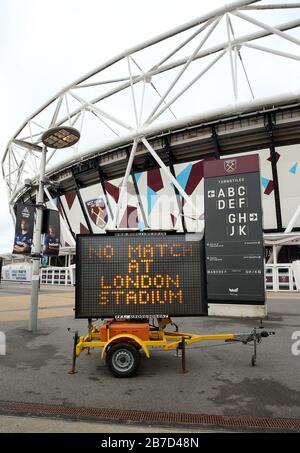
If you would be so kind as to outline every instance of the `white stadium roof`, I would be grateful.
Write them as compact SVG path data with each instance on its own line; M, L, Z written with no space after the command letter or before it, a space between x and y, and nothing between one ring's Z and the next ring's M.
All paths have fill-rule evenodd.
M282 3L276 0L264 1L243 0L233 2L123 52L67 86L46 102L24 122L9 142L2 161L2 169L8 190L11 205L25 189L24 182L27 178L34 180L39 173L40 163L41 135L49 128L60 125L78 127L82 137L75 146L67 150L52 150L47 153L46 174L50 176L90 157L103 154L127 144L138 143L167 132L216 122L226 118L237 118L258 112L277 111L290 105L297 110L300 99L300 92L296 91L300 74L300 3L292 1ZM299 111L290 119L298 137ZM282 116L282 125L288 119Z

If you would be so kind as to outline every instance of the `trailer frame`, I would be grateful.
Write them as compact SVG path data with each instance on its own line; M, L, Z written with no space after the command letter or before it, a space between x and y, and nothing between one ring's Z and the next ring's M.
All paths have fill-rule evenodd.
M261 324L259 328L255 328L249 333L196 334L194 333L178 332L178 326L169 318L157 319L157 325L150 325L149 321L143 320L137 322L149 324L149 339L145 340L138 336L132 333L127 320L126 325L128 331L115 335L110 335L111 328L115 322L122 323L123 322L114 318L110 320L106 320L106 332L107 338L104 342L101 338L100 327L89 320L88 334L84 336L79 336L76 330L74 340L72 368L70 374L76 373L76 360L85 349L89 353L91 349L102 348L100 356L102 360L106 354L107 363L113 375L117 377L130 377L136 374L139 364L139 349L143 350L146 357L150 360L150 353L149 348L155 348L163 350L176 350L178 357L181 350L181 364L182 372L186 373L186 346L205 341L217 341L223 340L227 343L239 342L246 344L253 342L253 353L251 359L251 365L255 367L257 360L257 346L263 338L276 334L272 331L260 330L264 328ZM174 326L176 331L164 330L168 325Z

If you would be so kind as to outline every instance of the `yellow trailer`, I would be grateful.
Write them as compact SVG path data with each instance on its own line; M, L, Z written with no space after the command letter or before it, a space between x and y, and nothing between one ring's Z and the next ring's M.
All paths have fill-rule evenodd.
M117 377L130 377L137 373L140 362L140 350L142 350L147 358L150 358L150 348L158 348L164 350L181 350L182 364L182 371L186 372L185 358L186 346L199 342L215 340L223 340L226 342L239 342L246 344L253 342L254 351L251 360L251 365L255 367L257 354L257 346L263 338L276 334L273 332L269 332L261 328L254 328L250 333L242 334L231 333L221 334L199 334L178 332L178 327L170 318L162 319L156 319L156 325L151 323L147 320L121 320L115 319L105 320L101 326L89 323L89 329L86 336L79 336L76 331L74 337L73 360L71 374L75 373L76 358L80 356L81 352L85 350L89 351L94 348L102 348L101 359L105 356L107 364L112 374ZM166 326L173 326L175 330L166 330Z

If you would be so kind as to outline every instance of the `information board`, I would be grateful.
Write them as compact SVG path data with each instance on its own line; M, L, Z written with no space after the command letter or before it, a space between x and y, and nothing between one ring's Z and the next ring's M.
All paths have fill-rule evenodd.
M153 316L176 316L207 315L207 305L205 297L203 243L197 234L173 234L169 235L156 233L125 233L116 235L77 235L76 254L76 289L75 312L76 318L100 318L116 316L144 317Z
M263 304L265 299L262 221L259 161L258 155L239 157L205 162L204 169L205 183L205 241L207 280L207 298L218 302L254 304Z

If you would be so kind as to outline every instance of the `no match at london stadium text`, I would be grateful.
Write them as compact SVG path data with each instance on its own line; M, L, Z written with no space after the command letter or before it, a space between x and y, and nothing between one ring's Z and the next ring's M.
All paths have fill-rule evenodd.
M79 235L77 240L76 317L81 318L95 318L128 315L157 315L162 314L171 316L206 315L206 304L204 292L203 247L201 240L194 240L193 235L178 234L174 235L163 235L159 234L143 235L132 233L125 235L112 236L102 235Z

